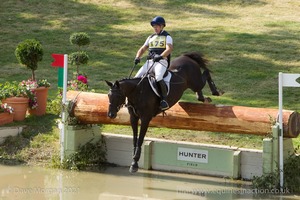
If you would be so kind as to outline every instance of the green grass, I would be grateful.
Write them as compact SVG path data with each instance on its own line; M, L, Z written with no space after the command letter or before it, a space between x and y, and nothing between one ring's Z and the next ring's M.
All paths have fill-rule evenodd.
M219 133L215 132L196 131L190 130L175 129L161 128L149 127L146 137L153 138L158 138L172 140L192 142L220 145L225 145L235 147L239 147L255 149L262 149L262 140L265 136L260 136L245 134L242 135L238 134ZM117 130L115 125L106 125L101 127L101 131L111 133L130 135L132 135L130 126L117 126Z
M74 32L87 32L91 38L91 43L86 49L90 57L90 62L80 69L88 75L90 87L101 93L107 93L108 87L103 80L117 80L129 75L137 49L141 46L148 35L153 32L148 22L156 15L161 15L166 18L167 25L166 29L172 36L174 40L173 58L184 52L193 51L201 51L209 61L209 66L213 73L213 78L217 86L226 92L222 97L212 97L213 103L217 104L251 106L256 107L277 108L278 104L278 72L299 73L300 67L300 42L299 38L300 24L300 2L287 0L155 0L50 0L46 1L32 0L6 0L1 3L0 10L0 50L0 82L16 80L21 81L30 77L30 71L19 65L14 55L14 51L18 43L25 39L34 38L40 40L44 48L44 57L36 73L37 78L47 78L52 84L50 91L49 98L54 100L57 90L57 69L51 67L52 53L69 54L77 49L69 43L69 35ZM251 143L253 148L261 148L261 137L252 136L197 132L182 130L159 129L151 128L147 136L167 137L173 139L206 141L205 138L210 138L215 143L224 143L236 146L246 146ZM300 102L298 98L299 88L284 88L284 109L299 110ZM181 99L187 101L196 101L194 94L189 89ZM109 131L120 132L123 128L119 126L111 127L107 125L102 127L103 131ZM54 119L50 117L51 124L46 125L57 138ZM39 126L36 121L23 122L34 127ZM69 71L70 79L75 68L71 67ZM47 134L50 130L40 130L41 134ZM300 144L300 139L293 139L296 145ZM247 137L252 142L240 142ZM124 132L130 134L130 128L126 127ZM210 95L206 87L203 93ZM37 139L38 143L45 139Z

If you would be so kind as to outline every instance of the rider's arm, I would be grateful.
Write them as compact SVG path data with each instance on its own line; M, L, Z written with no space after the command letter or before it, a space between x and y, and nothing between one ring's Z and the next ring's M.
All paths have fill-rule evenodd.
M173 49L173 45L171 44L167 44L166 46L166 50L160 55L164 58L167 58L168 55L170 55Z
M149 44L150 36L149 36L144 43L143 46L142 45L138 51L137 50L136 58L140 59L144 53L144 52L148 50L149 46Z
M166 48L164 52L162 53L161 54L162 57L165 58L170 55L173 49L173 40L171 36L169 34L166 39Z
M141 58L141 57L148 48L148 46L144 45L137 51L136 58Z

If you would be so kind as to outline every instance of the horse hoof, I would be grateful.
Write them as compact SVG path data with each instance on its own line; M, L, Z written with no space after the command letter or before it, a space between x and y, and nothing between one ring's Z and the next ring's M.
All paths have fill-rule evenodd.
M130 166L129 171L131 173L136 173L138 171L138 167Z
M219 96L221 96L226 92L222 90L221 90L217 91L219 92Z
M208 104L212 102L212 99L208 97L204 98L204 99L203 103Z
M129 172L132 173L133 173L137 172L139 167L137 162L133 161L131 164L130 169L129 167Z
M197 100L203 102L205 101L205 98L202 96L197 96Z
M221 90L218 90L211 93L213 94L211 95L216 96L222 96L225 92Z

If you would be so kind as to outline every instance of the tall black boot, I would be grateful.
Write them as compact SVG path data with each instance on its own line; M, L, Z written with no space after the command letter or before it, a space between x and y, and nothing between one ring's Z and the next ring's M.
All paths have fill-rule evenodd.
M161 80L157 82L159 87L160 87L161 94L159 95L161 95L161 99L160 106L161 110L166 110L170 107L169 106L166 100L167 94L167 87L164 81L165 80Z

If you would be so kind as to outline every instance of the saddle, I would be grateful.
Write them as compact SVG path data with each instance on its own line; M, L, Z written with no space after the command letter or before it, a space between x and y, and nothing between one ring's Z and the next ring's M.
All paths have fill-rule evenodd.
M147 78L152 89L155 94L159 97L160 97L160 93L156 83L156 81L155 77L153 73L149 73L151 74L147 74ZM164 77L163 79L165 82L167 86L167 94L169 94L170 88L170 79L171 81L172 74L171 72L167 70L165 74L164 73Z

